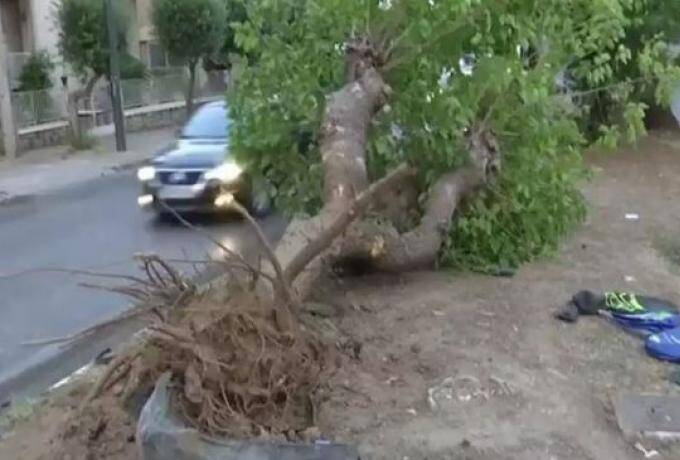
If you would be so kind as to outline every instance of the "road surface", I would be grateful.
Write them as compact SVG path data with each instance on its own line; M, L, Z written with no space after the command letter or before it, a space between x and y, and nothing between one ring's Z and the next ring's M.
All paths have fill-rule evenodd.
M166 257L201 257L219 251L205 237L177 223L159 223L152 215L137 208L136 199L138 188L132 171L117 173L59 190L48 195L28 196L0 206L0 400L4 400L33 377L16 380L17 376L30 375L30 369L50 363L52 381L59 375L60 357L64 351L57 346L31 347L21 346L25 342L70 334L120 313L130 301L110 293L83 288L77 285L86 278L63 273L32 271L43 268L83 269L130 274L137 272L131 256L137 252L154 252ZM202 219L194 221L222 242L247 254L257 247L253 234L243 222L236 219ZM283 219L272 215L261 223L270 238L277 239L285 226ZM89 360L99 352L96 342L87 344L93 349L81 350L76 361ZM70 362L61 373L85 363Z

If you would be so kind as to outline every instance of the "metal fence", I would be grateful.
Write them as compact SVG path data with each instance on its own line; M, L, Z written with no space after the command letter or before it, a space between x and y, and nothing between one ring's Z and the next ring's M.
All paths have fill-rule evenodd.
M130 79L121 81L122 104L125 110L174 102L184 102L185 94L188 84L188 76L184 73L155 76L144 79ZM15 121L19 129L54 121L67 119L67 112L66 95L62 90L51 90L16 92L12 93L12 103L15 114ZM103 78L95 87L90 98L81 100L79 106L79 110L82 115L91 114L96 119L95 114L111 112L112 108L109 84ZM225 92L227 84L223 72L211 72L205 74L196 85L195 94L195 99L202 99L221 96Z
M125 80L121 81L121 89L123 108L127 109L173 102L185 101L185 92L188 86L188 77L183 74L177 74L175 75L156 76L152 78L144 79Z
M24 128L36 125L48 123L64 119L67 113L66 102L66 95L62 90L47 90L16 92L12 93L12 105L14 112L15 122L18 128Z

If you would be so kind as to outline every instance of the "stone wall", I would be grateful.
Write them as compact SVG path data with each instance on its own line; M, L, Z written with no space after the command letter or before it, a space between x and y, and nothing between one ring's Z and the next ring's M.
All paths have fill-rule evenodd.
M125 115L126 123L126 129L130 132L149 130L172 126L179 126L185 121L186 117L185 103L174 103L172 104L165 104L163 107L159 106L143 107L138 109L127 110Z
M67 144L69 129L67 122L56 122L48 124L36 126L29 129L20 130L17 142L17 148L18 152L23 152L29 150L38 149L51 146Z

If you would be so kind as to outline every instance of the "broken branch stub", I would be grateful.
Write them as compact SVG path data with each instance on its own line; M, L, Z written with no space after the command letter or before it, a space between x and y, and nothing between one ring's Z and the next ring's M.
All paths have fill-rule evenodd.
M363 214L375 196L388 188L394 183L415 174L415 170L406 165L401 165L383 178L374 183L366 190L358 195L356 199L350 203L345 210L339 211L330 224L321 231L315 240L310 241L308 245L304 247L286 267L284 274L285 279L291 284L311 260L331 245L336 238L356 219Z

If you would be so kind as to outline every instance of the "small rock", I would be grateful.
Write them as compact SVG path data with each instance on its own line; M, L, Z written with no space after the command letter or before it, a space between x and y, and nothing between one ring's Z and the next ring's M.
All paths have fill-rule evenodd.
M468 439L464 438L461 442L460 445L462 448L467 449L471 447L471 443Z
M112 391L115 396L119 396L123 393L124 389L124 385L121 383L117 383L119 384L114 385L112 389Z
M386 384L391 386L399 380L399 378L395 376L390 376L385 382Z
M646 449L640 442L636 442L634 445L635 448L641 452L642 452L645 458L650 458L655 457L659 455L659 452L653 449Z
M112 349L109 347L103 350L95 357L94 362L97 365L105 365L109 364L112 360L113 358Z
M415 409L411 408L410 408L406 410L407 413L413 416L417 416L417 411Z
M417 354L421 352L421 347L419 344L415 344L415 343L411 345L410 350L412 353Z
M306 429L300 433L300 436L305 443L311 443L321 438L321 432L319 428L315 426L313 426Z
M323 303L315 302L308 302L303 305L303 309L307 312L313 315L325 318L329 318L335 316L335 309L331 305Z
M104 431L106 428L108 424L107 420L103 419L100 419L97 424L95 428L89 432L89 440L92 441L96 441Z

